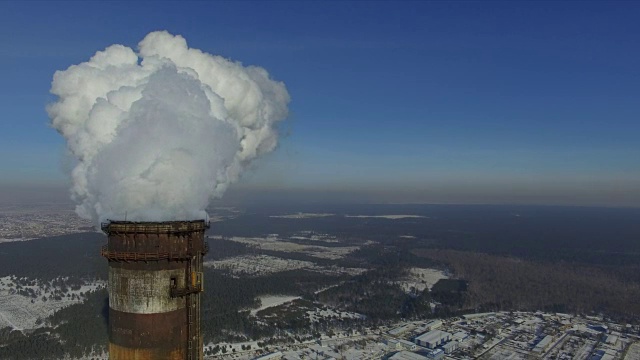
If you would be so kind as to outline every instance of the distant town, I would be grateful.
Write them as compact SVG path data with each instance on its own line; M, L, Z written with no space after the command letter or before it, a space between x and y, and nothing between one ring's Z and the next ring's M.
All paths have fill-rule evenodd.
M43 206L31 207L27 206L13 207L4 206L0 208L0 242L21 241L89 231L93 228L90 221L80 218L75 212L72 207L62 209L58 206Z
M627 324L619 324L601 317L581 317L568 314L537 312L492 312L469 314L454 318L423 321L401 322L375 329L366 329L362 332L341 332L304 342L269 346L267 351L253 343L221 344L215 345L225 349L225 354L206 356L205 359L282 359L286 360L309 359L329 360L336 359L383 359L406 360L452 359L529 359L634 360L640 359L640 327Z

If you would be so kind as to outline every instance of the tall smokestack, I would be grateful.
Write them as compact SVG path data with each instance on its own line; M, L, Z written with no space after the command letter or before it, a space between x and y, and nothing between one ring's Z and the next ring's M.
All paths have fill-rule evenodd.
M111 360L203 360L203 341L200 329L201 316L200 309L200 294L203 290L202 263L203 256L208 250L208 246L204 241L204 233L209 225L203 220L195 221L141 222L113 221L103 224L102 229L108 236L108 244L102 248L102 254L109 262L108 290L109 294L109 356Z
M206 209L211 199L221 197L229 186L240 178L242 171L260 156L274 150L278 143L277 123L287 117L290 98L284 83L273 80L265 69L257 66L248 66L189 47L183 37L163 31L148 33L136 49L121 45L112 45L98 52L87 61L55 73L50 91L58 99L47 107L52 126L65 138L69 152L78 160L70 175L72 182L71 196L77 202L76 213L98 225L108 219L131 220L136 222L112 221L101 226L110 238L102 253L109 261L109 291L110 301L109 348L111 360L164 359L202 359L202 341L199 329L202 256L206 249L203 239L206 222L186 220L207 218Z

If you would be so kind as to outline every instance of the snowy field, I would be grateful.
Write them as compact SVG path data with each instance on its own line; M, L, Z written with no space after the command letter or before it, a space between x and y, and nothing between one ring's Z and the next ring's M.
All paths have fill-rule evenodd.
M296 233L296 235L290 237L290 239L300 240L319 241L331 243L338 243L338 239L335 236L327 234L318 233L311 231L303 231Z
M109 356L108 353L100 353L98 354L94 354L78 358L74 357L68 357L68 356L61 359L59 360L109 360Z
M636 342L632 344L631 344L624 358L624 360L640 360L640 342Z
M381 218L395 220L399 219L412 218L426 218L428 217L417 215L345 215L345 217L350 218Z
M367 318L364 315L352 312L341 311L337 311L332 309L321 309L317 308L312 311L307 311L307 315L311 323L312 322L317 321L323 319L331 318L350 319L363 319Z
M356 246L334 247L328 247L313 245L302 245L282 240L273 236L269 236L265 238L233 237L229 240L242 243L257 248L267 250L287 252L294 252L306 254L314 257L335 260L341 258L360 248Z
M252 309L250 313L254 316L260 311L265 309L282 305L291 302L295 300L300 299L300 296L290 296L272 295L263 296L259 297L261 302L261 306L256 309Z
M297 214L276 215L269 216L272 218L276 218L295 219L300 219L317 218L335 216L335 214L325 213L295 213Z
M411 235L402 235L398 237L401 237L399 238L412 239L416 239L416 237Z
M435 269L427 268L411 268L407 277L398 282L399 284L406 293L410 292L412 287L417 291L420 292L426 289L426 288L431 289L435 283L437 283L440 279L444 279L448 278L443 271Z
M33 237L29 237L31 238L0 238L0 243L16 242L33 240L37 238Z
M208 261L203 264L211 268L230 271L235 276L261 276L286 271L303 269L332 275L339 274L357 275L363 273L367 269L355 268L346 268L334 266L328 267L319 266L311 262L288 259L265 255L244 255L216 261Z
M88 284L83 285L79 289L75 290L68 289L61 298L60 300L49 298L57 289L50 287L46 292L44 284L38 284L31 286L21 286L23 290L31 289L36 296L35 298L16 293L17 285L9 276L0 278L0 328L9 327L19 330L32 329L41 326L35 322L39 319L45 319L57 311L67 306L84 301L84 293L106 286L104 282ZM44 296L48 297L46 301L42 300Z

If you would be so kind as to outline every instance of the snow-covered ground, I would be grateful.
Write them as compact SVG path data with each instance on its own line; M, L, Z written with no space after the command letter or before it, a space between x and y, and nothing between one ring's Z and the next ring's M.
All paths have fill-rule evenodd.
M272 295L260 296L261 304L260 308L250 310L251 315L255 316L257 312L269 308L274 307L291 302L295 300L300 299L300 296L292 296Z
M428 217L417 215L345 215L345 217L350 218L380 218L396 220L396 219L415 218L428 218Z
M30 207L28 206L22 207L4 206L0 204L0 238L1 242L23 241L52 236L90 231L92 225L90 221L77 216L73 210L65 206L59 207L55 205L48 206L46 205Z
M640 342L634 342L636 343L631 344L628 350L624 359L625 360L640 360Z
M15 242L27 241L35 239L37 239L32 237L33 238L0 238L0 243Z
M306 311L308 317L311 322L317 321L321 319L331 318L352 319L364 319L365 317L364 315L352 312L341 311L337 311L332 309L323 309L317 308L312 311Z
M323 217L335 216L335 214L325 213L300 213L302 212L294 214L278 215L273 215L269 217L274 218L296 219L318 218Z
M35 285L29 286L20 286L24 290L31 289L36 296L36 298L16 293L17 285L10 276L0 278L0 328L9 327L19 330L32 329L41 326L35 322L39 319L44 320L55 312L67 306L84 301L84 293L106 286L104 282L97 282L86 284L75 290L68 289L59 301L50 297L56 289L50 287L46 292L44 284L35 283ZM42 297L48 297L45 302Z
M311 262L288 259L265 255L244 255L220 260L204 262L204 266L212 267L216 269L222 269L230 271L234 276L261 276L286 271L303 269L328 274L340 274L357 275L363 273L367 269L355 268L346 268L334 266L328 267L319 266Z
M417 237L410 235L402 235L398 237L400 237L401 238L410 239L414 239Z
M255 359L257 356L256 351L262 348L257 344L261 341L244 341L233 343L224 342L216 343L210 342L204 346L205 354L208 349L212 349L217 346L221 348L225 347L228 355L225 357L228 358L232 358L238 360L244 360ZM225 358L217 354L218 355L209 356L205 355L203 359L214 359ZM251 350L243 350L243 346L248 348Z
M427 288L431 289L435 283L436 283L441 279L445 279L449 277L442 271L437 269L425 268L411 268L406 278L401 280L398 282L405 292L410 292L412 287L417 291L420 292Z
M290 237L290 239L299 240L322 241L322 242L337 243L338 239L334 236L329 234L318 233L311 231L301 231Z
M334 247L329 247L314 245L303 245L285 241L273 236L269 236L264 238L234 237L230 238L230 240L246 244L250 246L266 250L303 253L315 257L334 260L341 258L360 248L356 246Z
M109 354L105 352L106 353L96 353L89 355L77 358L78 357L71 357L67 356L59 360L108 360L109 358Z

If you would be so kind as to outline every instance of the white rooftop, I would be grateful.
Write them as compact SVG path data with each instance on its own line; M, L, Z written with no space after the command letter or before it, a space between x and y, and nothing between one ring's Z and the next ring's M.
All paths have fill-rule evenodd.
M433 330L421 335L414 340L426 343L431 343L436 342L441 339L452 335L450 333L439 330Z

